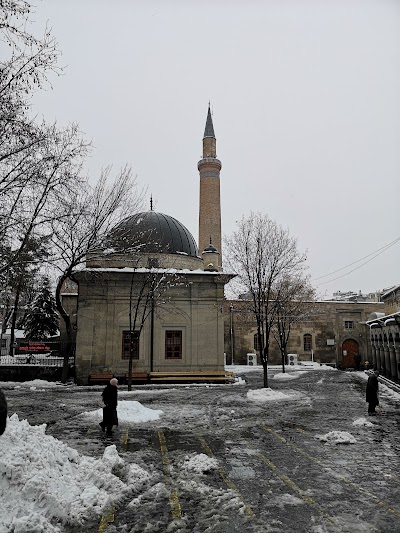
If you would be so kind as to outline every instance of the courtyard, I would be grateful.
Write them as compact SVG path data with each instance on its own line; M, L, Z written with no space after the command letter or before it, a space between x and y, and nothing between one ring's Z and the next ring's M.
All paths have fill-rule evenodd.
M90 513L78 519L57 520L57 516L48 516L48 525L34 531L131 533L152 532L219 533L242 532L391 532L399 530L400 508L399 424L400 420L399 394L381 384L379 413L368 418L365 400L366 373L362 372L346 372L316 366L305 370L295 369L283 375L277 366L269 370L269 389L262 389L262 369L258 367L234 367L239 381L230 385L143 385L130 392L123 386L119 391L120 425L111 438L106 438L99 428L102 386L86 387L7 383L0 384L7 397L10 417L15 412L20 421L26 419L30 426L46 424L45 435L53 437L82 456L102 460L112 452L119 455L118 464L135 465L142 479L103 505L93 505ZM156 414L142 422L140 416L124 419L123 410L130 404ZM123 468L114 463L113 475L124 479ZM15 531L8 529L0 516L0 532ZM7 440L7 431L1 439L1 444ZM51 496L41 493L43 501Z

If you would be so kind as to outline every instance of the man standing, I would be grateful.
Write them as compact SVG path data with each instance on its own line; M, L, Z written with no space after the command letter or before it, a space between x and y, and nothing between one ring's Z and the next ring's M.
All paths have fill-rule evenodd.
M103 409L103 421L99 424L104 432L107 427L106 435L109 436L113 435L112 429L113 425L118 426L117 407L118 400L117 399L118 393L117 389L118 381L116 378L112 378L105 388L102 393L103 401L105 405Z
M373 374L368 377L366 389L366 401L368 404L368 415L372 415L376 414L375 409L379 404L378 389L379 391L379 383L378 381L379 371L375 370Z
M6 428L7 418L7 402L4 394L2 390L0 388L0 434L1 436L4 432Z

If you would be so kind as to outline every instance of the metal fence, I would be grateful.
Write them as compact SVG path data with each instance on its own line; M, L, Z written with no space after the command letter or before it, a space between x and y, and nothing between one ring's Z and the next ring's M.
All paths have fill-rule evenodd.
M0 357L0 366L14 367L18 366L22 366L26 367L28 366L41 367L56 367L63 367L63 357L56 357L49 354L19 354L14 356L6 355ZM74 357L69 357L69 365L70 367L74 366Z

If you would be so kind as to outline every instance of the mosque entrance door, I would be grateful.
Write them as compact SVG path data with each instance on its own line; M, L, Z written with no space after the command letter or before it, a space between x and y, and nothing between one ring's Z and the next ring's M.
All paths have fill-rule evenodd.
M354 368L355 364L354 360L354 356L359 353L359 346L358 342L352 339L348 339L343 342L342 347L342 367L347 368Z

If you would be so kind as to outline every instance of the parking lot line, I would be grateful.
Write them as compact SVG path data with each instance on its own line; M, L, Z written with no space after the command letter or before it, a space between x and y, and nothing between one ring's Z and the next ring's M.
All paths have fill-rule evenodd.
M245 502L243 497L240 492L238 488L229 478L225 471L219 466L218 471L221 478L227 486L229 488L235 491L240 499L244 505L244 510L245 514L253 518L257 518L256 517L252 509ZM207 443L203 437L199 436L198 439L201 444L206 452L210 457L215 457L210 447Z
M179 500L178 493L177 489L173 486L170 468L170 464L164 431L158 431L158 436L162 458L162 462L163 466L164 476L166 480L166 484L169 488L170 492L169 498L171 510L172 515L174 519L181 518L182 514L181 506Z
M264 430L272 435L277 439L296 450L299 453L322 468L333 477L347 484L359 492L364 496L366 496L374 500L377 505L385 509L389 512L400 518L400 511L396 509L390 504L380 499L372 493L352 481L346 476L335 471L331 466L327 466L318 459L311 455L295 444L289 441L277 433L270 427L261 423L260 427Z

